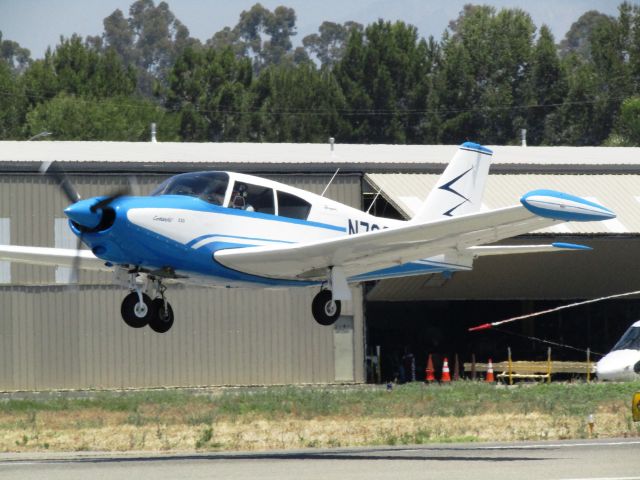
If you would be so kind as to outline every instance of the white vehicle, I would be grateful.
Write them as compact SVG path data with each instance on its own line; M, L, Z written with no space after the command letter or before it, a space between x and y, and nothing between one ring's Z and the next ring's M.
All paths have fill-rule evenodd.
M318 289L311 308L315 320L322 325L332 325L340 315L341 301L351 298L349 284L369 280L429 273L469 270L476 256L588 248L569 244L514 246L482 246L496 241L571 220L583 221L604 220L615 217L614 213L602 206L575 196L547 190L537 190L524 195L515 206L482 212L480 207L493 151L469 141L461 146L414 218L408 221L380 218L312 193L255 176L229 172L200 172L180 174L165 181L149 196L132 196L123 192L83 200L61 170L54 166L42 169L55 177L71 204L65 211L71 229L79 239L78 250L4 245L0 247L0 259L18 262L115 271L118 283L125 281L131 291L122 302L121 314L128 326L139 328L148 325L156 332L167 332L174 321L173 311L165 296L167 282L194 282L227 287L309 287ZM80 250L80 243L87 245L91 250Z
M635 321L622 336L609 353L604 356L596 365L596 374L599 380L624 381L640 380L640 321Z

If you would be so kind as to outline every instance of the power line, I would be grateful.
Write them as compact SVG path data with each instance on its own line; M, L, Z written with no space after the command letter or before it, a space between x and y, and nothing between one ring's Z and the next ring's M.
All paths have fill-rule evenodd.
M197 113L202 114L251 115L256 114L302 116L330 116L334 115L345 116L381 117L386 116L403 116L437 114L443 115L476 112L480 113L516 111L551 108L555 109L564 106L570 106L591 105L601 103L620 102L630 97L626 96L612 96L605 98L593 98L584 100L542 104L482 106L463 108L402 109L356 109L296 108L275 110L262 107L250 109L228 109L224 108L210 109L195 108ZM147 109L151 106L162 109L170 113L177 113L183 110L179 107L154 104L150 99L143 97L111 97L89 98L80 95L67 94L68 97L87 104L105 104L115 101L120 106L138 110ZM56 97L26 92L25 96L34 99L49 101ZM15 92L0 89L0 95L7 96L15 96ZM142 106L136 101L150 101L150 106ZM182 105L195 105L191 102L182 101Z

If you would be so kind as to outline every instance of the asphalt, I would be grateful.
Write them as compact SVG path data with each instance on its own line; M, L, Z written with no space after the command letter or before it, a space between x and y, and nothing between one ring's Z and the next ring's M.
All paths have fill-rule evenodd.
M422 479L471 480L529 479L572 480L640 480L640 438L579 441L527 442L484 444L436 444L405 447L314 449L290 451L197 453L142 453L113 454L105 452L0 454L0 479L118 479L127 478L160 480L181 478L200 479L210 478L257 479L358 479L367 480L386 479L403 480Z

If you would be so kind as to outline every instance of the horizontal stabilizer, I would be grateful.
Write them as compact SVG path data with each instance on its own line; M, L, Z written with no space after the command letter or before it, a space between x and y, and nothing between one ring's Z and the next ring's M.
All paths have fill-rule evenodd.
M475 256L503 255L512 254L521 254L547 252L570 251L574 250L583 251L587 251L592 250L592 248L584 245L565 243L558 243L533 245L509 245L487 246L476 246L466 249Z

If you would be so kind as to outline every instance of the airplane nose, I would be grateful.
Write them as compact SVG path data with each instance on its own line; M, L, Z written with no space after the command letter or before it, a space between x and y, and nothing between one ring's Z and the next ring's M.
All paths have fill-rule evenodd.
M102 215L100 211L92 211L91 208L92 204L95 203L95 199L89 199L85 200L81 200L71 205L64 210L65 215L74 222L89 229L96 228L100 223Z

